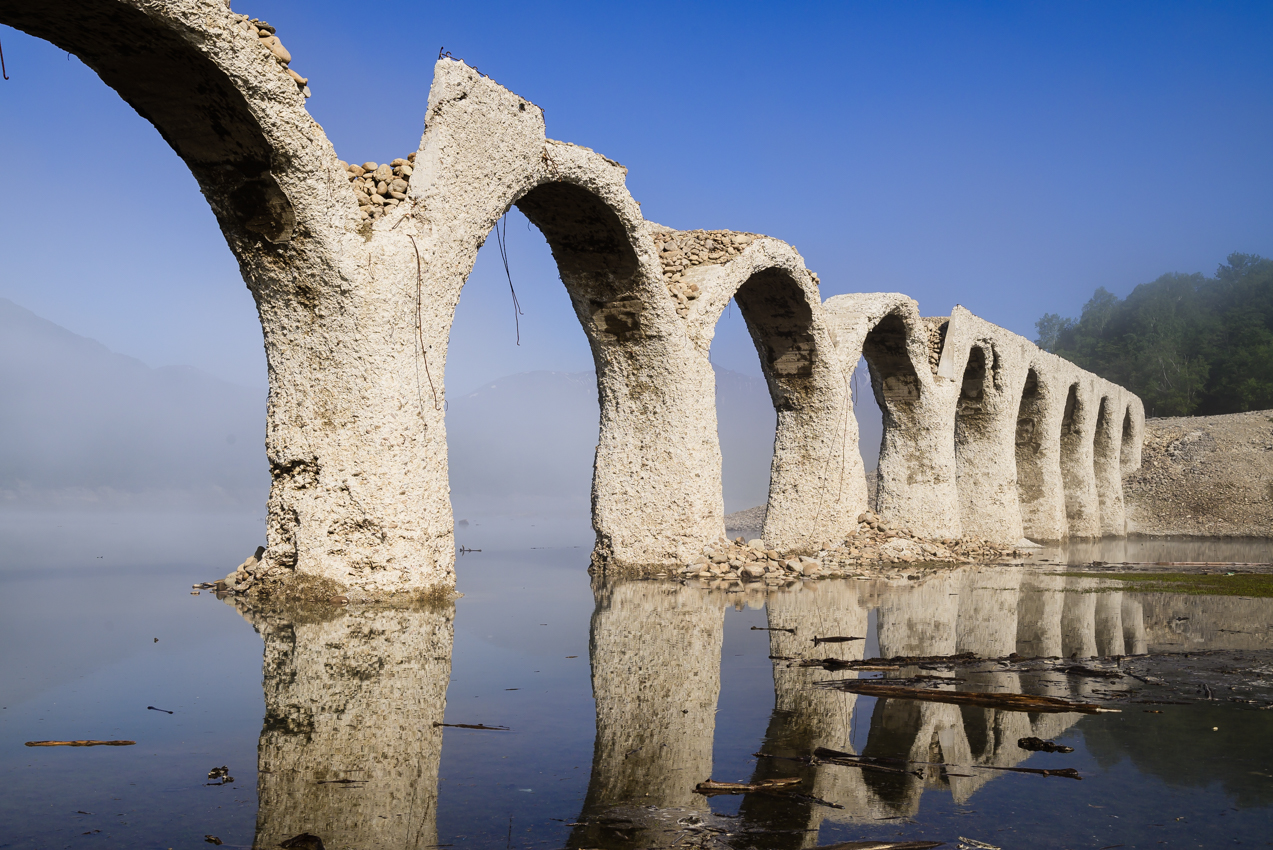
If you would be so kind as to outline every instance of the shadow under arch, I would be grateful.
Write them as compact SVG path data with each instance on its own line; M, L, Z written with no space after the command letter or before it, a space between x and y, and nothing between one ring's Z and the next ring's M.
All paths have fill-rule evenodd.
M245 230L274 243L290 240L296 220L291 203L271 172L275 150L241 92L233 84L226 72L179 34L176 26L162 26L153 16L119 2L104 0L69 0L53 4L23 0L0 0L0 21L77 56L159 133L191 170L228 236Z
M862 357L866 361L871 379L871 387L882 416L882 434L878 469L879 481L874 509L885 517L904 515L904 506L891 504L890 499L894 494L905 493L911 476L911 464L919 459L910 458L913 438L911 434L921 423L921 397L923 385L908 351L909 330L903 316L895 311L880 319L866 335L862 345Z
M587 188L565 181L540 183L512 202L541 232L548 242L567 287L591 290L588 294L599 299L612 298L631 293L631 280L638 270L637 257L618 215L599 197Z

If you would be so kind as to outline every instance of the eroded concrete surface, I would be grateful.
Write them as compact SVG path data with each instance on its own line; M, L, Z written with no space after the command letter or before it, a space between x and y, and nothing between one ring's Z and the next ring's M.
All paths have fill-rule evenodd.
M546 138L543 110L457 60L438 59L415 155L370 169L345 163L304 107L308 91L278 33L232 11L223 0L70 0L57 4L0 0L0 21L75 53L159 130L199 181L258 306L270 373L266 447L272 475L262 573L279 581L305 574L365 596L454 587L454 546L444 413L447 342L456 304L480 248L499 218L515 205L544 233L595 357L601 415L592 491L596 565L638 570L685 564L723 533L720 459L709 348L720 311L735 298L755 341L778 417L764 541L794 555L846 537L867 505L848 378L865 355L885 418L878 509L887 521L926 537L975 536L1004 543L1124 534L1121 476L1138 467L1144 417L1140 399L959 308L949 317L922 318L914 301L900 294L847 295L821 301L817 279L792 247L774 238L715 230L673 231L646 220L625 186L625 167L586 148Z

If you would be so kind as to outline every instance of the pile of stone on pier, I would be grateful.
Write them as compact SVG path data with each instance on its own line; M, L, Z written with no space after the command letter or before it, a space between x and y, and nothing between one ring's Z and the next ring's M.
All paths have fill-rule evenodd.
M245 32L259 39L261 45L270 52L286 73L295 81L305 98L309 98L312 93L308 86L308 79L300 75L289 67L292 57L277 36L275 27L262 20L245 15L239 15L239 28Z
M697 299L700 293L698 285L683 280L684 273L693 267L706 264L718 264L727 262L740 253L759 236L752 234L717 231L694 230L690 231L664 231L653 234L665 279L670 292L678 302L677 313L683 317L688 314L689 302Z
M386 164L380 164L370 161L360 165L340 162L341 167L345 170L358 202L362 220L376 219L407 199L407 192L416 154L411 152L405 159L400 158Z
M740 537L732 541L722 538L704 548L704 553L680 571L683 576L734 581L764 581L769 584L782 583L800 578L860 575L867 571L874 573L896 564L978 563L1020 559L1028 555L1012 547L996 545L977 538L926 540L911 533L908 529L891 527L870 510L859 516L858 530L850 537L841 543L822 542L815 556L788 557L775 550L766 548L762 540L745 541Z

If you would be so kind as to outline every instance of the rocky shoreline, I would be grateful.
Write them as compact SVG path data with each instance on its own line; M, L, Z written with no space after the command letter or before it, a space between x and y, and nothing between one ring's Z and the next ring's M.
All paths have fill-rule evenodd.
M927 540L911 533L909 529L892 527L871 510L859 515L857 531L840 543L821 541L814 555L790 557L768 547L759 539L723 538L705 547L703 554L678 571L682 577L731 582L763 581L769 584L779 584L806 578L878 576L898 567L936 569L955 564L1019 561L1030 555L1018 547L999 546L977 538ZM732 527L741 522L763 522L764 506L728 515L726 524Z

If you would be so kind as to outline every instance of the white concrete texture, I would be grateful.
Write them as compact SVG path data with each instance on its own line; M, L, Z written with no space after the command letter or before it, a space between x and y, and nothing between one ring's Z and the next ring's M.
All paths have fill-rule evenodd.
M0 0L0 20L79 56L162 133L199 182L259 308L269 372L266 449L272 474L264 571L281 579L298 573L334 580L357 597L454 587L454 539L447 473L445 365L453 314L477 253L499 218L515 205L544 233L595 358L601 414L592 490L596 566L648 572L687 563L723 533L720 458L709 347L720 311L735 298L755 341L778 417L765 536L768 546L799 554L846 537L867 505L848 378L865 353L885 418L879 508L884 517L929 537L975 535L999 542L1122 534L1125 527L1120 476L1138 465L1144 413L1137 398L958 308L949 319L924 319L905 295L851 295L820 301L817 279L793 248L775 239L725 231L673 231L645 220L625 185L626 168L591 150L546 138L543 110L457 60L438 59L415 155L363 175L347 167L305 108L309 80L294 73L279 34L217 0L77 0L51 5L30 0Z
M263 676L265 715L258 750L258 809L255 847L272 848L302 832L320 835L328 847L376 850L420 850L437 845L438 773L442 746L446 691L451 671L454 605L449 603L435 607L334 609L325 617L309 609L294 611L237 607L264 639Z
M921 318L916 302L902 294L857 294L832 297L823 304L843 361L866 360L883 419L877 511L887 521L929 538L974 536L998 543L1012 543L1025 536L1040 542L1126 534L1121 476L1138 468L1144 427L1143 403L1132 393L1041 349L1022 337L990 323L957 306L950 317Z

